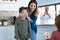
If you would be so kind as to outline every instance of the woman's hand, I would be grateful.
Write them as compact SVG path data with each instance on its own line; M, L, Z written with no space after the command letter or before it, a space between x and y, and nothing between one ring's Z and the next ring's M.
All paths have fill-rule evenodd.
M31 19L28 15L28 13L26 14L27 16L27 18L30 22L31 20Z
M30 22L31 21L30 17L27 16L27 18Z

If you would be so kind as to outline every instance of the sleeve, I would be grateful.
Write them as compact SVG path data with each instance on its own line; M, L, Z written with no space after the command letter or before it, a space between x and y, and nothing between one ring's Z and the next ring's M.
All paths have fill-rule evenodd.
M51 14L50 13L50 18L53 19L55 17Z
M30 39L31 37L31 28L30 21L28 21L28 35Z
M45 17L43 15L45 14L40 14L40 19L43 19Z
M16 19L15 24L15 38L18 39L19 38L18 33L18 21Z
M51 36L50 40L55 40L55 32L53 32Z

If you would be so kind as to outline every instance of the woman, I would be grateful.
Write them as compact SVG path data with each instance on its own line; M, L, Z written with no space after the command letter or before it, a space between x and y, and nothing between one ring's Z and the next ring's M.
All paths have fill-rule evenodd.
M52 14L49 13L49 6L45 6L45 12L41 14L40 19L41 19L40 23L42 24L46 24L51 23L51 20L53 20L52 16L53 18Z
M30 23L31 23L31 40L36 40L36 34L37 34L37 26L36 25L37 16L38 16L38 10L37 10L37 1L34 0L34 1L31 0L28 5L28 12L29 12L29 17L27 17L30 20ZM30 17L30 18L29 18Z

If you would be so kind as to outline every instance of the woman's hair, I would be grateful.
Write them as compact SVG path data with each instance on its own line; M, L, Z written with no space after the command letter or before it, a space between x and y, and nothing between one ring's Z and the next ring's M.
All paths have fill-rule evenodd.
M27 11L27 7L20 7L19 9L19 13L23 12L21 11L24 10L26 9Z
M60 30L60 15L56 16L55 20L55 24L59 32Z
M35 0L31 0L28 5L28 12L31 12L30 7L29 7L31 3L35 3L36 5L36 9L34 11L36 14L38 12L37 7L37 1Z

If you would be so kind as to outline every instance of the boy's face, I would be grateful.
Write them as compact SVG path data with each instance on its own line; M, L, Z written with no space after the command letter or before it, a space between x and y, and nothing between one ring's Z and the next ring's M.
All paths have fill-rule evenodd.
M27 17L28 13L26 9L22 10L22 12L18 15L23 18L26 17Z

